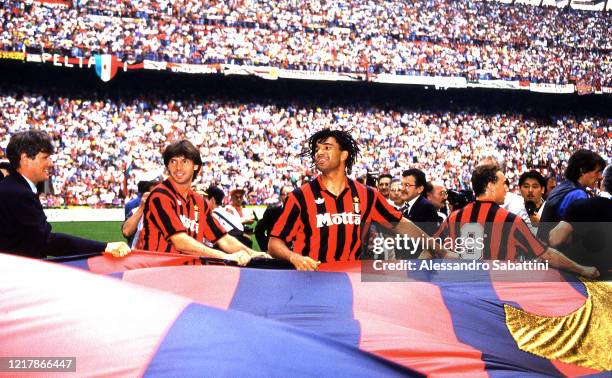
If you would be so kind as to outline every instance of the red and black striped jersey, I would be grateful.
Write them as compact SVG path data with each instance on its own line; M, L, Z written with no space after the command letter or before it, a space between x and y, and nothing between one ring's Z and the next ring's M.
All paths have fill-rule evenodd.
M388 227L401 220L401 213L391 206L383 196L376 190L346 178L345 189L337 196L326 190L320 175L318 177L290 193L284 206L282 214L272 229L270 236L278 238L288 243L293 241L293 251L323 262L355 260L361 255L362 239L367 231L371 222L377 222Z
M466 259L505 260L516 260L521 256L530 259L541 255L547 249L546 245L534 236L525 222L518 216L505 210L492 201L476 201L450 214L435 235L435 237L450 238L453 244L452 249ZM478 238L482 238L480 243L467 242L468 239L476 240ZM458 243L460 238L462 245Z
M184 197L177 192L170 181L166 180L154 188L146 201L143 218L143 227L138 244L138 248L153 251L179 253L173 246L170 240L171 236L183 232L200 242L207 240L213 243L226 234L225 230L213 216L211 211L204 198L191 190Z

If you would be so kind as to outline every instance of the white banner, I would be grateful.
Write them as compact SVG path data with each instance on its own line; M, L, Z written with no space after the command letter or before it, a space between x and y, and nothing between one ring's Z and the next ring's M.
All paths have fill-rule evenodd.
M124 211L122 208L104 209L96 209L84 207L82 208L60 209L45 209L44 211L49 222L67 222L100 221L124 221Z
M525 90L530 88L521 85L519 81L499 80L478 80L478 83L468 83L468 87L488 88L497 89L523 89Z
M341 73L321 71L305 71L282 69L278 69L278 76L281 78L292 79L313 80L336 81L361 81L365 80L365 74L349 73Z
M147 60L143 60L143 67L144 69L153 70L166 70L167 66L167 62L163 62Z
M567 94L575 92L575 88L573 84L564 84L566 85L561 84L539 83L530 83L529 89L533 92L544 93Z
M29 62L42 63L42 55L38 54L29 54L29 52L26 56L26 61Z
M97 209L85 207L80 208L60 209L45 209L44 211L48 222L86 222L95 221L122 222L124 219L124 208L102 209ZM248 206L243 209L244 218L250 218L255 216L259 219L262 217L266 207L264 206Z
M375 76L375 78L371 81L382 83L404 84L423 85L431 85L436 87L449 88L467 88L467 80L463 77L452 77L430 76L392 75L394 74L380 74Z

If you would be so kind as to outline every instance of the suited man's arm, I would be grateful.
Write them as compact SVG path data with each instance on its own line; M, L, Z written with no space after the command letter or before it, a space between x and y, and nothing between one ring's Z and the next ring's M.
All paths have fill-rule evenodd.
M10 205L12 214L15 218L17 227L22 230L22 235L26 235L27 239L23 244L24 252L33 257L58 256L72 255L82 253L100 253L104 251L107 245L106 243L89 240L69 235L59 233L55 234L51 232L51 225L47 222L42 206L34 195L23 191L19 198Z

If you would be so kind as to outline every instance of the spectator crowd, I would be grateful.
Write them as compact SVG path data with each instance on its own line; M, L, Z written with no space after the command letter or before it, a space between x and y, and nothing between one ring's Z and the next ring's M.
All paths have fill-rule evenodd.
M4 90L0 95L0 159L12 133L33 128L44 130L51 135L57 148L52 184L53 194L41 197L46 206L84 205L97 206L120 206L136 192L136 184L141 174L162 174L161 150L172 141L187 137L200 150L204 167L195 182L202 191L210 185L217 185L227 193L232 188L245 188L249 204L262 204L265 200L276 196L286 184L298 184L315 173L308 158L300 157L306 138L315 131L326 127L349 130L364 148L353 170L354 177L365 176L367 172L388 172L395 176L407 168L418 168L447 188L466 189L477 157L495 151L505 162L510 185L516 188L520 174L530 169L536 169L546 176L561 174L570 155L579 147L596 151L607 159L612 155L612 128L607 119L594 116L552 116L545 120L533 118L517 113L490 113L473 109L460 111L418 110L392 105L383 107L364 104L342 106L319 103L280 103L263 100L250 103L190 98L178 99L157 94L143 95L139 98L98 99L81 96L66 97L59 95Z
M610 51L612 47L611 12L583 11L475 0L458 1L444 0L420 0L409 2L399 0L335 2L282 0L278 1L243 1L144 0L136 1L84 0L64 1L66 7L50 6L43 1L24 1L6 0L0 6L0 50L56 53L77 57L86 57L103 53L113 54L125 61L155 60L175 63L261 65L290 69L355 73L442 76L461 76L469 80L496 79L563 84L580 82L595 86L612 86Z

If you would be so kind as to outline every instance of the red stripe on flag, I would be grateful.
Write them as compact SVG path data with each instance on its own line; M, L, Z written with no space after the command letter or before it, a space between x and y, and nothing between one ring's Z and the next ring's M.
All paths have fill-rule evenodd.
M513 302L519 305L521 309L534 315L547 316L565 316L581 307L585 302L585 296L577 291L570 283L566 282L557 270L551 269L547 271L490 271L492 285L499 299L504 302Z
M602 372L600 371L569 364L554 360L551 360L551 362L564 376L569 377L577 377L581 376L594 374Z
M169 266L190 265L201 265L200 259L195 256L181 254L161 253L138 250L134 250L128 256L121 258L116 258L107 254L88 259L88 267L91 272L99 274L107 274L143 268Z
M238 286L240 275L240 268L224 266L205 266L205 272L203 267L183 266L181 267L165 267L134 270L125 272L122 280L129 282L177 294L204 304L222 309L228 309Z
M184 298L124 283L117 280L61 266L8 255L0 254L0 276L3 298L0 308L0 356L32 357L37 356L55 356L76 357L77 376L142 376L147 368L147 364L167 330L190 302Z
M361 282L361 275L349 274L353 289L354 307L354 318L360 322L361 330L360 349L430 375L445 375L473 377L486 377L485 365L481 358L481 352L457 340L449 310L445 305L439 288L433 284L421 282L393 282L393 290L388 290L389 282Z

